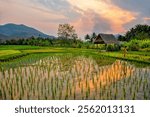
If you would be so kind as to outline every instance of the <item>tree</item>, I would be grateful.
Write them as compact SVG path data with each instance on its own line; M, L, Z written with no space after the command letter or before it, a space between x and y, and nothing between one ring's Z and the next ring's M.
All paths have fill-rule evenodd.
M89 34L85 35L85 40L89 40L90 38Z
M2 40L0 38L0 44L2 44Z
M91 37L90 41L93 42L93 38L94 40L97 36L95 32L93 32L91 36Z
M92 38L96 38L96 36L97 36L95 32L92 33Z
M119 41L126 41L126 40L125 36L121 35L119 35L118 38Z
M129 30L125 35L126 40L129 41L134 38L138 39L139 40L143 40L147 38L150 38L150 26L148 25L143 25L139 24Z
M78 37L74 28L74 27L69 24L59 24L58 31L58 38L63 39L77 39Z

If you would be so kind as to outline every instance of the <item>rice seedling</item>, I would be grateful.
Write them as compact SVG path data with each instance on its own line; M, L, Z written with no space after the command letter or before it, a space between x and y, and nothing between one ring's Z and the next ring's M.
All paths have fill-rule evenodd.
M15 65L17 66L4 69L1 65L0 70L0 99L10 99L14 100L19 99L19 100L26 99L53 100L57 99L61 100L66 99L64 100L73 99L150 99L150 89L149 91L150 83L150 68L137 68L123 61L117 61L111 65L103 66L99 66L95 60L91 57L79 56L74 56L70 54L64 56L53 56L44 58L37 61L31 62L22 66ZM32 59L29 61L33 61Z

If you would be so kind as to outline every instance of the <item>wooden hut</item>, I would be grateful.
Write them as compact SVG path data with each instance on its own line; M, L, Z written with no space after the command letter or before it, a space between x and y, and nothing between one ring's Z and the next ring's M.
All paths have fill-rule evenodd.
M105 45L110 44L119 44L119 43L113 34L98 34L98 35L94 40L93 38L93 43L96 44L107 44Z

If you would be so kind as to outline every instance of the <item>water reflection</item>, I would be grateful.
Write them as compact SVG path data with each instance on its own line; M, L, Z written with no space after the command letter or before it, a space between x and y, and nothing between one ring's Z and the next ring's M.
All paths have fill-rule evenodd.
M3 99L150 99L150 68L138 68L124 61L117 60L116 62L111 65L104 66L102 67L98 66L98 65L94 59L81 56L81 57L68 58L68 61L64 61L64 59L56 57L47 58L40 61L34 64L23 67L13 68L6 70L0 70L0 98Z

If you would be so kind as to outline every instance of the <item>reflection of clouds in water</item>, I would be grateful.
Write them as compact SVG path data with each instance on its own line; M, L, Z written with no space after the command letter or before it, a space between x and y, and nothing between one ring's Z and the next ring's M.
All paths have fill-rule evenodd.
M94 89L96 83L98 86L101 82L102 85L107 85L111 83L115 82L124 78L135 77L133 76L134 68L134 67L130 65L126 62L122 61L116 61L114 64L102 67L100 67L99 66L98 71L93 77L94 80L91 79L93 78L90 78L91 80L88 81L90 88L90 89ZM83 79L81 83L82 83L85 88L86 86L86 79ZM92 71L90 70L90 72L94 72Z
M146 78L150 78L150 69L148 68L137 68L131 65L126 62L118 60L111 65L103 66L99 67L96 61L91 58L86 58L82 56L80 57L74 57L70 56L64 60L63 58L59 57L52 57L43 59L31 65L16 68L7 70L3 72L0 72L0 81L5 87L5 84L10 83L7 87L9 90L9 86L13 85L11 86L15 89L14 94L15 95L17 100L20 97L17 97L22 92L22 88L21 88L23 85L25 91L23 92L30 92L32 97L30 98L33 99L37 99L37 96L40 96L40 99L42 99L46 96L48 99L52 99L52 93L54 89L55 89L57 97L62 91L62 98L60 99L64 99L66 95L70 95L69 99L73 99L73 95L74 91L77 99L81 99L81 96L83 96L87 95L87 91L90 92L88 95L93 96L93 95L97 95L97 92L101 90L104 86L108 86L108 87L115 83L122 81L128 83L123 79L131 79L126 86L128 87L132 86L132 83L138 83L140 82L135 79ZM23 94L23 99L26 99L26 94ZM42 92L42 94L40 93L38 92ZM120 88L121 84L119 87Z
M150 74L148 74L150 70L145 68L136 68L126 62L122 61L117 61L111 65L103 66L104 67L99 67L93 59L89 58L78 57L77 59L73 59L70 63L64 64L60 61L62 60L58 58L53 58L41 60L35 64L24 67L15 68L7 70L2 73L1 71L0 74L0 78L2 78L4 72L5 76L5 77L9 77L12 78L16 76L27 78L31 76L39 78L44 78L53 77L57 76L57 77L69 74L70 74L69 77L78 79L81 78L84 82L84 79L88 79L90 80L93 78L98 79L98 81L105 82L109 79L110 80L114 81L130 77L134 77L134 75L139 74L136 76L141 75L143 75L140 77L144 77L145 73L149 76L150 76Z

